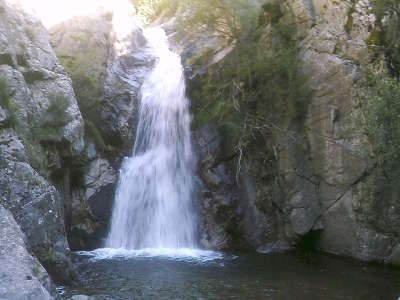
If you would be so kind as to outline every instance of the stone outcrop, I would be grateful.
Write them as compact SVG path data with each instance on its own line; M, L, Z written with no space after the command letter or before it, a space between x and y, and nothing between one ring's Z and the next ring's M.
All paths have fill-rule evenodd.
M399 254L398 221L399 204L394 201L397 189L391 188L385 194L378 197L371 192L374 182L374 163L371 159L367 140L355 123L356 116L360 113L359 84L361 69L372 62L372 54L366 42L374 30L375 18L369 1L289 0L280 2L282 14L281 20L288 24L296 24L297 30L296 37L304 67L303 71L313 92L306 116L304 121L278 124L285 132L276 140L264 140L260 136L256 146L250 148L246 166L242 165L241 172L237 174L239 153L226 153L223 147L225 135L210 125L196 131L195 139L199 153L199 175L200 205L203 211L203 240L205 245L216 248L231 247L232 241L237 246L246 245L264 252L279 250L305 242L320 250L363 260L398 263ZM205 73L215 63L224 64L224 55L229 54L229 46L206 35L199 37L182 37L186 33L178 32L172 20L166 23L172 40L183 55L183 60L187 68L188 81L196 81L196 75ZM213 52L202 66L193 65L191 58L201 57L201 45L207 45ZM270 153L268 144L274 144L274 153ZM262 46L268 51L268 37ZM267 25L265 31L267 37L271 25Z
M394 206L386 199L376 197L365 191L372 188L373 163L368 156L368 147L365 136L356 128L354 118L359 112L358 80L360 76L360 69L371 62L371 53L368 48L367 41L375 26L375 18L369 1L363 0L354 2L314 1L288 1L283 5L286 17L300 24L298 36L302 50L301 57L304 62L304 71L314 92L305 124L305 132L307 148L306 157L290 163L291 154L284 154L280 162L281 173L294 175L297 181L304 177L313 188L311 193L306 184L301 184L296 193L286 199L286 202L299 202L303 210L299 215L294 208L287 220L293 233L303 235L315 229L321 233L315 244L321 250L364 260L384 261L390 257L396 243L396 233L391 230L391 225L385 228L376 226L377 220L386 217L375 210L373 215L370 206ZM310 224L299 232L295 221L299 218ZM306 164L306 173L298 166ZM311 210L311 214L306 211Z
M28 299L55 299L51 296L55 291L54 287L46 271L38 261L28 253L25 243L25 237L15 220L10 212L0 205L0 279L0 299L13 299L17 300Z
M38 20L16 7L10 5L0 0L0 78L8 85L9 101L2 99L1 105L0 148L0 204L11 211L26 236L28 249L34 253L42 264L59 280L70 280L73 272L69 256L69 249L65 234L64 223L64 212L70 204L55 187L57 181L56 174L67 169L65 161L72 160L84 150L83 130L83 121L75 97L70 78L64 71L50 45L48 33ZM54 96L63 98L66 102L65 118L67 122L61 127L59 136L41 139L35 130L40 127Z

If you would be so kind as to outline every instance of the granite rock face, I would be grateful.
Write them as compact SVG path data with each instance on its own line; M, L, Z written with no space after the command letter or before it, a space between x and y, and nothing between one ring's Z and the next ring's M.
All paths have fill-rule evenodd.
M298 36L302 48L301 57L304 62L304 71L314 92L305 124L307 151L307 167L312 173L303 172L299 175L314 184L316 192L307 197L308 207L319 206L318 214L304 218L314 221L315 228L320 231L320 236L315 245L321 250L364 260L385 261L390 257L396 243L396 233L390 229L393 225L382 227L375 225L386 215L380 215L378 206L389 207L393 205L385 198L380 199L365 191L372 187L373 163L368 157L368 148L365 136L355 127L354 118L359 112L359 86L360 68L367 66L371 60L371 54L366 41L374 29L375 20L370 2L365 0L352 3L329 1L287 1L285 8L287 18L296 20L300 24ZM284 160L282 165L285 173L295 173L299 170L289 166ZM293 232L297 235L296 228L292 226ZM368 208L372 206L376 207L374 211Z
M46 271L38 261L28 253L25 243L25 236L14 219L11 213L0 205L0 279L0 299L40 299L47 300L54 299L52 295L55 291L54 287Z
M55 174L66 168L65 161L72 160L84 150L83 132L84 128L80 111L75 98L71 80L63 69L50 45L48 33L41 23L18 7L8 4L2 0L0 4L0 76L9 88L9 102L2 100L0 118L0 174L0 204L10 211L26 236L28 249L37 256L39 260L57 280L71 280L73 272L71 265L64 226L64 213L70 204L67 198L63 197L56 188L57 180ZM41 139L34 130L41 127L42 121L47 112L54 94L66 100L65 116L66 124L60 128L60 137Z
M194 138L197 151L198 163L198 194L202 217L200 226L201 238L201 244L205 247L213 249L256 249L264 252L271 251L279 251L288 247L284 241L279 239L279 230L274 208L270 207L258 207L256 203L257 199L255 192L254 183L248 178L251 178L250 169L239 170L239 158L235 153L227 154L223 144L223 135L218 126L210 124L195 131Z
M219 145L224 144L225 134L210 126L198 129L195 136L199 157L200 204L203 210L203 239L213 247L231 247L233 240L263 252L273 251L296 245L311 238L313 246L324 251L368 261L385 261L398 264L399 242L398 236L399 204L395 201L397 188L393 187L379 198L371 192L374 182L374 164L370 157L368 141L354 122L355 117L360 113L359 84L361 69L371 62L373 56L366 42L374 30L375 20L370 2L365 0L351 2L324 0L288 0L280 3L283 23L296 24L297 30L296 37L304 67L303 71L313 92L305 119L300 123L287 123L277 124L285 130L276 141L269 141L259 137L258 145L250 149L249 160L238 175L238 153L228 153ZM210 38L207 43L198 38L182 38L174 30L174 24L171 20L167 25L177 49L181 50L188 72L188 81L195 81L198 73L206 73L213 63L224 64L224 56L220 53L229 53L229 46ZM190 58L198 56L201 44L208 44L214 53L205 65L192 69ZM267 146L269 142L275 144L274 153L270 153ZM246 217L246 206L250 214L251 218ZM269 24L265 31L267 36L270 29ZM268 50L268 42L261 46Z

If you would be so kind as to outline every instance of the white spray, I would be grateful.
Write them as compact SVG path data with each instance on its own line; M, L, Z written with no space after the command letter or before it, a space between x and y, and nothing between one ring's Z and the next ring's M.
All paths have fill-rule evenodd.
M185 84L180 57L169 50L167 38L164 31L159 28L145 29L145 35L151 45L158 60L155 67L143 84L141 91L142 95L139 122L137 130L133 156L124 160L120 173L120 177L113 212L111 226L106 246L112 248L138 249L153 248L194 248L196 244L196 219L193 206L193 199L194 157L191 143L190 126L191 119L187 99L185 95Z

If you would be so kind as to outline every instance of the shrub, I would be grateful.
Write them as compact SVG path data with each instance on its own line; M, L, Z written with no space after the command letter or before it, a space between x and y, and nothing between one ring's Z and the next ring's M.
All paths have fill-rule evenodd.
M363 127L365 132L368 137L381 175L388 178L394 176L394 173L399 173L400 169L400 81L378 72L371 69L366 72L363 84L362 108L363 118Z
M264 6L263 16L255 26L238 40L235 50L224 60L223 64L215 66L206 73L190 83L189 89L193 105L196 127L212 122L219 124L224 129L234 146L240 145L241 147L249 145L259 133L275 134L281 125L286 126L293 121L302 121L306 113L311 93L301 72L301 63L298 57L298 50L295 40L296 27L283 24L281 20L282 13L278 3ZM260 33L264 28L266 20L274 21L269 37L270 49L266 50ZM272 15L268 17L269 10Z
M387 60L387 64L392 76L400 77L400 6L400 2L397 0L374 0L373 3L374 11L377 18L377 24L381 29L381 37L378 39L381 43Z
M175 13L179 6L181 1L179 0L131 0L131 1L135 7L138 16L144 23L148 23L154 20L162 14L165 16L171 16Z
M17 115L19 108L17 104L18 103L13 102L11 98L12 97L12 93L8 86L7 82L4 78L0 78L0 105L1 105L3 109L7 110L8 114L8 116L7 125L12 128L16 128L18 125L18 120Z
M347 21L345 25L345 31L349 34L350 34L353 28L354 22L353 13L355 12L355 8L357 3L357 0L351 0L351 5L350 9L348 13L348 16Z
M61 141L63 134L63 129L71 120L70 116L68 115L67 110L69 106L69 100L64 96L60 94L53 94L48 97L50 102L47 109L44 113L40 121L33 128L33 134L35 139L41 142L57 142Z
M83 152L83 153L77 156L72 157L67 161L63 161L63 166L69 168L70 172L69 177L70 175L70 180L72 188L73 187L80 187L85 186L85 175L87 174L88 168L88 158L85 152Z
M98 148L98 150L103 151L109 149L105 142L99 129L101 110L101 105L100 101L102 93L101 89L96 82L95 78L91 76L74 63L69 62L65 65L72 80L74 89L79 107L85 124L85 132L86 136L92 138L95 144ZM65 64L68 61L64 61Z
M89 120L85 120L85 132L86 136L92 138L94 143L98 147L100 151L104 151L108 149L108 147L105 142L102 136L100 131L96 126L94 123Z
M257 21L257 11L256 6L250 4L250 2L246 0L205 0L201 1L193 0L181 1L182 12L178 20L179 25L188 32L195 33L199 31L199 28L206 28L211 32L213 32L229 41L238 40L242 38L249 33Z

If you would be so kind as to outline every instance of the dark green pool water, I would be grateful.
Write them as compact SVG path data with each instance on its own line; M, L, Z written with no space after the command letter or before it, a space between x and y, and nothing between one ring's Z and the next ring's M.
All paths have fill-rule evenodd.
M381 266L361 263L335 257L314 253L310 255L280 254L263 255L259 254L248 254L226 255L222 258L209 261L187 260L178 260L169 258L151 257L117 257L97 260L88 256L74 255L74 261L80 276L80 287L65 287L65 297L77 294L94 295L98 299L294 299L298 300L307 299L364 299L368 300L383 299L397 299L400 295L400 270Z

